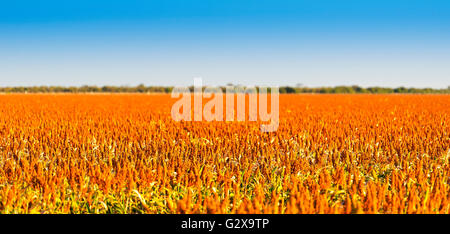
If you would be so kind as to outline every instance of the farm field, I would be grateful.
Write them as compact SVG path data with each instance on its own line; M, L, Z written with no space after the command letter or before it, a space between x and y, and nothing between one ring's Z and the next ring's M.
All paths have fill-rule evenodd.
M176 100L169 95L123 94L0 94L0 213L273 213L450 213L450 95L314 95L310 94L280 95L280 122L278 131L270 133L261 132L259 122L175 122L171 116L171 107Z

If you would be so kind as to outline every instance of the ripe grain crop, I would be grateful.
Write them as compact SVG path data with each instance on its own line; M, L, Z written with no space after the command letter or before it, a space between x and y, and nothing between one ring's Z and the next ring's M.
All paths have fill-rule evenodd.
M167 95L128 94L124 95L48 94L0 94L0 213L446 213L450 213L450 139L449 135L450 95L280 95L280 123L278 131L271 133L261 133L258 122L176 122L170 117L171 106L176 100Z

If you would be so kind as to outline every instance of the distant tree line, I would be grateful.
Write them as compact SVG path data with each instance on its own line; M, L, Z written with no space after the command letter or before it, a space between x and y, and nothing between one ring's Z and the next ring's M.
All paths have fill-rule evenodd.
M418 93L425 94L429 93L429 94L433 93L440 94L438 93L445 94L450 94L450 86L446 89L421 88L410 88L400 87L396 88L376 87L371 87L365 88L354 85L355 86L347 86L325 87L310 88L308 87L288 87L290 86L279 87L280 93L367 93L377 94L400 93Z
M81 86L69 86L71 87L54 86L8 87L0 87L0 92L3 93L171 93L174 87L166 86L146 86L141 84L137 86L87 86L89 85ZM365 88L354 85L354 86L319 87L297 87L285 86L279 87L279 93L288 93L292 94L299 93L321 93L325 94L342 93L347 93L351 94L356 93L381 94L398 93L404 93L437 94L450 94L450 86L446 89L420 88L410 88L400 87L396 88L376 87L371 87ZM225 92L225 86L220 88ZM193 87L192 86L188 88L192 91Z

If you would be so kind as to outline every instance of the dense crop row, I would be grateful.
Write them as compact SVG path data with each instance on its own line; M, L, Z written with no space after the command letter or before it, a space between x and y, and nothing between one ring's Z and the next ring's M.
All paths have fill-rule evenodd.
M280 95L280 126L276 133L262 133L257 122L176 122L171 119L171 105L176 101L168 95L129 94L125 95L37 95L9 94L0 96L0 212L5 213L415 213L450 213L450 140L449 135L450 95Z

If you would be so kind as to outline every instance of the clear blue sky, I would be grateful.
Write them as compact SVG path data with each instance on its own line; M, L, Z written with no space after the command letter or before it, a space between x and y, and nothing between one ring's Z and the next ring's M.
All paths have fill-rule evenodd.
M142 83L148 85L193 85L193 77L202 77L205 85L223 85L228 83L250 85L281 85L332 86L339 85L428 87L445 88L450 84L450 1L426 0L380 0L376 1L346 0L337 1L325 0L175 0L147 1L43 0L36 1L17 0L0 2L0 86L33 85L136 85Z

